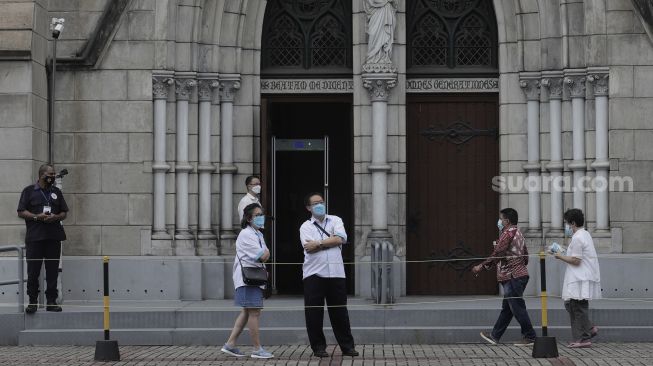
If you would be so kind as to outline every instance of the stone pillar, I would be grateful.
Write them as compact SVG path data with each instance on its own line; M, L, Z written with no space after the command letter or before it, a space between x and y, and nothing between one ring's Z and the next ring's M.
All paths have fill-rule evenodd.
M550 235L554 237L561 237L563 226L563 190L562 173L563 169L562 152L562 72L543 72L542 86L548 89L550 126L550 161L546 167L550 173L551 177L550 196L551 226Z
M176 73L176 88L175 90L177 99L176 108L176 162L175 166L176 178L176 214L175 251L176 255L195 255L194 241L194 237L189 228L189 201L188 188L189 172L193 169L188 160L188 103L193 89L197 84L193 73Z
M152 79L154 107L153 113L154 121L153 131L154 143L154 149L153 153L154 161L152 165L153 177L154 184L153 191L153 203L152 254L157 255L172 255L172 237L166 230L166 209L165 198L166 192L165 183L166 173L170 168L166 161L166 118L167 100L170 88L174 83L172 72L155 72Z
M212 133L211 124L212 121L211 110L212 103L214 99L214 91L219 85L217 74L200 74L198 78L199 126L198 130L199 160L198 170L199 174L199 190L198 237L197 250L199 255L217 255L217 236L211 231L211 176L215 171L215 167L211 161L211 137Z
M540 88L540 73L532 72L520 74L520 85L527 97L527 128L528 150L528 162L523 167L528 173L527 187L529 200L529 217L528 232L529 236L534 236L539 237L541 234L541 191L542 187L540 173L541 168L540 161L540 130L539 126Z
M235 93L240 87L240 75L236 74L220 75L220 79L221 131L221 162L220 166L221 182L221 213L220 240L221 254L235 254L235 241L236 235L234 231L232 219L235 213L235 208L233 204L233 175L237 172L237 168L234 164L233 155L233 104Z
M595 181L596 189L596 232L609 233L609 185L608 134L608 105L609 71L607 68L590 68L588 71L588 80L593 86L593 93L595 97L595 106L596 124L595 128L596 146L596 160L590 165L596 172L596 177Z
M585 116L586 71L577 69L575 70L566 70L565 73L564 85L569 91L572 101L573 139L573 160L569 165L569 169L573 171L573 208L577 208L585 211L585 194L583 190L583 184L588 184L585 180L586 169L585 154L585 143L584 138L585 130L584 126Z
M397 78L395 73L369 73L363 75L363 85L369 91L372 104L372 161L368 168L372 175L372 231L368 237L382 238L391 238L387 225L387 173L391 168L387 161L387 105L390 89L396 86Z

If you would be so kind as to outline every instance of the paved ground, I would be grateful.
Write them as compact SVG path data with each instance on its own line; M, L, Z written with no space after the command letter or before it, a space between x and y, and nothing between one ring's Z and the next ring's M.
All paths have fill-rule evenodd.
M310 350L307 346L276 346L266 348L275 354L275 359L263 360L256 360L248 358L238 359L224 355L216 347L144 346L125 346L120 348L122 362L93 363L94 347L67 346L57 347L0 347L0 365L157 365L295 365L474 365L653 365L653 343L596 343L592 349L568 349L562 344L557 345L561 357L554 359L532 359L530 348L518 347L508 345L490 346L482 344L438 345L358 345L361 356L356 358L344 357L332 345L328 350L333 357L320 360L312 357ZM243 351L251 351L250 347L243 347Z

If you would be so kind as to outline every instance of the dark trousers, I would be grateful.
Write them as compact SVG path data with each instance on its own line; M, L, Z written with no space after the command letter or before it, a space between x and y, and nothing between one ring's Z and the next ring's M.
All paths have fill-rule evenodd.
M513 278L507 281L501 283L504 293L504 298L502 304L502 310L493 328L492 335L497 340L501 338L511 321L513 317L517 320L521 327L521 332L524 338L531 340L535 339L536 335L529 317L523 297L523 293L529 280L528 276L517 278Z
M354 341L351 331L347 307L346 283L344 278L324 278L313 275L303 280L304 290L305 318L307 330L311 347L315 351L326 350L326 340L323 331L324 304L326 299L331 325L336 339L343 353L355 349Z
M39 283L38 279L41 271L41 267L45 258L45 271L47 286L45 293L47 301L51 302L56 300L58 296L57 285L59 261L60 257L61 245L61 241L53 241L48 240L44 241L26 242L27 276L27 293L31 303L35 303L38 298L39 288Z
M589 319L588 312L589 304L588 300L572 300L565 301L565 308L569 314L570 318L573 341L587 340L591 338L591 329L593 326Z

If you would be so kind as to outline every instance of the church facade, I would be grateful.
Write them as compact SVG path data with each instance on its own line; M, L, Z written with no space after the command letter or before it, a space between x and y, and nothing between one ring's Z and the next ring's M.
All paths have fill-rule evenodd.
M330 214L342 216L350 237L343 249L351 294L370 297L377 290L372 262L377 248L390 248L394 295L478 295L498 292L492 275L475 278L469 272L474 259L489 255L497 235L496 222L500 208L515 207L532 255L553 242L564 243L562 214L568 208L581 208L602 260L603 276L617 295L646 296L645 284L632 283L630 272L651 271L637 255L653 252L653 123L653 3L645 0L128 0L62 1L19 0L0 3L0 161L5 172L0 179L2 208L0 231L6 244L23 242L24 225L13 212L22 188L34 180L39 166L47 161L70 172L60 183L71 211L65 227L63 291L69 298L91 298L99 272L98 257L111 255L118 275L118 297L182 299L221 298L232 296L231 268L239 225L236 205L245 192L245 177L256 174L262 181L261 201L267 214L266 241L273 251L272 282L278 294L301 293L299 226L309 217L302 200L308 192L324 192ZM49 26L52 18L65 18L64 29L55 44ZM50 62L56 49L56 68Z

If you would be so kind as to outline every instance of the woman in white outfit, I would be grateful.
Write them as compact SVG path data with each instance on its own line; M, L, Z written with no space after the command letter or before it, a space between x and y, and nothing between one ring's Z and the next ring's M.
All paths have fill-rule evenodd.
M235 290L235 305L243 308L236 320L229 338L222 348L222 352L238 357L246 356L236 346L237 339L247 324L254 348L251 358L273 358L272 354L261 347L259 336L259 322L261 311L263 307L263 286L256 286L246 285L243 280L241 266L250 267L262 266L269 258L270 254L260 230L264 227L265 217L260 205L256 203L252 203L244 208L244 213L241 222L241 230L236 241L236 256L233 268L233 279Z
M592 347L590 339L598 334L598 328L591 323L588 314L589 300L601 298L600 272L598 259L591 235L583 228L584 222L584 215L580 209L570 209L564 213L565 229L565 234L571 237L571 241L567 249L566 255L562 255L558 252L553 255L567 264L563 284L562 297L565 302L565 307L570 317L573 340L567 347L574 348Z

